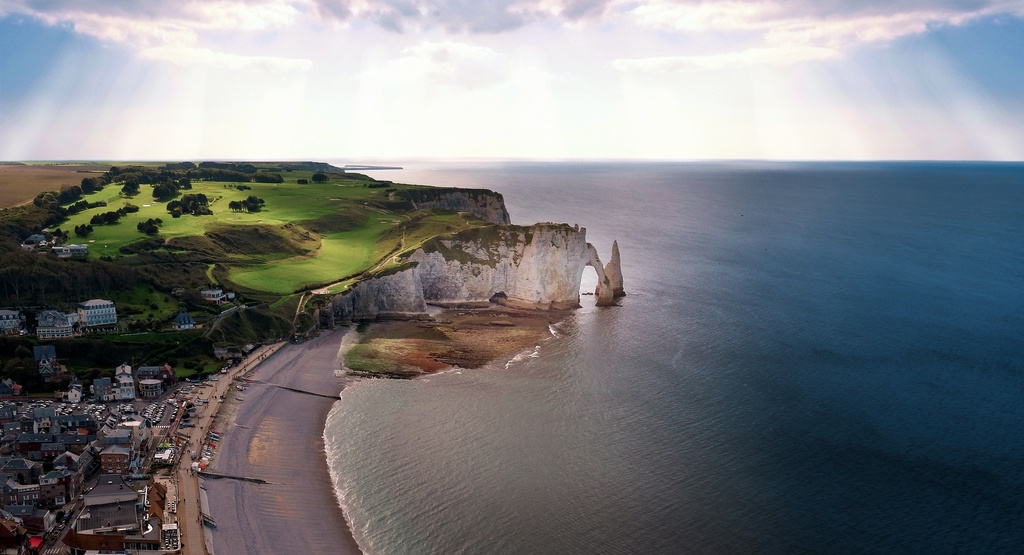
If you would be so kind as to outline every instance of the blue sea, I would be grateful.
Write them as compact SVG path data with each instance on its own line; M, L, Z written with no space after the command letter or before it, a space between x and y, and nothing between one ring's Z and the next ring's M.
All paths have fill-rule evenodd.
M455 371L411 381L367 381L345 390L327 422L328 456L341 500L362 549L368 554L1024 553L1024 164L922 163L502 163L421 164L371 175L400 182L487 188L503 193L514 224L551 221L582 225L605 262L618 239L627 294L618 308L595 308L590 295L533 350L480 369ZM582 290L592 291L596 279L588 268Z

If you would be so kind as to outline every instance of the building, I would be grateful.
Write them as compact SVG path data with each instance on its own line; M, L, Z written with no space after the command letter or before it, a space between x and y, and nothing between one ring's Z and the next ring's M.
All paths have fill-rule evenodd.
M99 378L93 381L92 390L94 399L101 402L108 402L115 401L117 396L117 392L113 385L111 378Z
M88 246L83 244L70 244L62 246L53 246L50 251L59 258L83 258L88 256L89 252Z
M16 383L12 379L8 378L0 382L0 397L10 397L19 396L21 393L22 386Z
M140 379L139 384L139 389L140 397L144 399L154 399L159 397L163 394L164 388L164 382L157 379Z
M222 304L225 300L226 296L223 290L219 289L209 289L201 291L200 293L203 300L207 302L218 304Z
M132 373L132 367L124 363L116 368L114 379L114 386L117 391L117 400L133 400L136 398L135 383Z
M81 490L83 479L81 474L65 467L57 467L39 478L40 489L40 496L46 505L62 505L69 502L76 497Z
M56 515L47 509L38 508L32 505L8 505L3 507L3 511L21 520L28 531L33 534L44 535L50 532L56 525Z
M19 483L17 477L7 474L0 474L0 503L7 505L35 505L40 502L40 487L38 483L25 484Z
M28 550L29 534L24 525L16 520L12 515L5 513L0 513L0 555L21 555L29 552Z
M126 475L130 474L131 452L129 448L118 445L112 445L107 447L100 453L101 467L103 474L109 474Z
M78 304L77 309L81 325L85 327L90 327L111 326L117 324L117 317L115 305L112 301L99 299L93 299Z
M131 446L136 450L141 450L148 445L152 439L153 432L152 423L148 418L138 415L132 415L119 424L119 429L129 430L131 439Z
M194 329L196 324L193 318L186 312L182 311L174 318L174 328L179 331Z
M40 345L33 347L33 351L39 373L44 380L49 381L60 378L61 368L57 360L55 347L52 345Z
M53 310L46 310L39 313L37 319L36 334L39 339L48 339L72 337L74 333L73 326L77 319L77 315L74 316Z
M0 335L19 335L21 331L22 321L22 315L20 311L9 310L5 309L0 309Z
M69 386L69 388L65 394L66 401L70 403L79 403L82 401L83 393L83 383L76 381L72 381Z
M172 386L175 382L175 371L170 365L166 364L162 366L145 366L139 367L136 371L136 376L140 381L144 379L154 379L162 381L167 386Z
M106 553L112 552L121 553L127 552L156 551L161 549L161 538L162 523L157 517L151 517L145 509L145 495L133 489L119 474L100 475L95 487L83 499L83 509L63 540L72 555L83 555L91 550Z

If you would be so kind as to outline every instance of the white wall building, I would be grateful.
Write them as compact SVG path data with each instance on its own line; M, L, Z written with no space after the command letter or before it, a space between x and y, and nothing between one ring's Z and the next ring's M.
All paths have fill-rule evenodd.
M78 310L79 320L85 327L112 325L117 323L117 317L115 305L112 301L99 299L94 299L77 304Z
M37 320L36 334L38 338L43 339L64 338L73 336L73 325L78 315L64 314L54 310L46 310L39 313Z
M7 310L0 310L0 335L19 335L21 328L21 314L19 311Z
M135 385L135 381L132 374L132 368L125 363L116 368L113 387L117 390L117 400L133 400L136 398Z

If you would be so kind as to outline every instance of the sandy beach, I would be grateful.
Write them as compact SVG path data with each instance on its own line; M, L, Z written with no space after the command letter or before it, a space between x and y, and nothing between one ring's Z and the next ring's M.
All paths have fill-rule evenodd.
M338 505L327 464L322 435L327 417L348 379L341 374L342 345L363 341L391 340L379 355L413 363L423 375L455 363L462 367L476 367L491 360L509 357L535 345L538 339L547 335L552 314L500 309L465 311L450 311L431 321L400 321L372 323L360 338L347 330L329 331L301 345L287 345L259 364L250 379L257 381L241 392L232 385L213 425L221 436L212 465L207 469L211 473L262 480L267 484L228 478L205 478L204 483L216 527L210 529L213 552L217 555L244 555L286 553L361 554ZM310 395L275 386L282 386L320 394Z
M218 525L212 529L212 543L216 555L244 555L284 553L321 553L360 554L338 504L327 467L323 441L323 430L327 415L344 386L344 379L336 372L340 367L339 353L345 329L326 333L301 345L288 345L259 365L252 379L318 393L325 396L309 395L265 384L253 384L243 392L233 387L215 425L222 435L210 472L267 480L267 485L232 479L205 479L204 484L208 494L211 513Z

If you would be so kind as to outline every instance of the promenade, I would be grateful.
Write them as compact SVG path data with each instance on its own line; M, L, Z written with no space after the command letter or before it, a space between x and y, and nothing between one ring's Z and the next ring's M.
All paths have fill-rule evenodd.
M202 406L197 408L197 414L193 421L195 427L179 429L177 433L184 441L178 463L174 470L173 477L176 484L178 500L176 509L183 555L210 555L214 552L209 544L203 521L203 511L200 486L200 477L191 471L192 460L190 454L193 450L200 452L205 438L235 378L244 375L288 343L281 342L259 348L248 355L242 363L232 368L225 374L218 374L219 378L208 387L196 388L197 393L195 399L202 400Z

